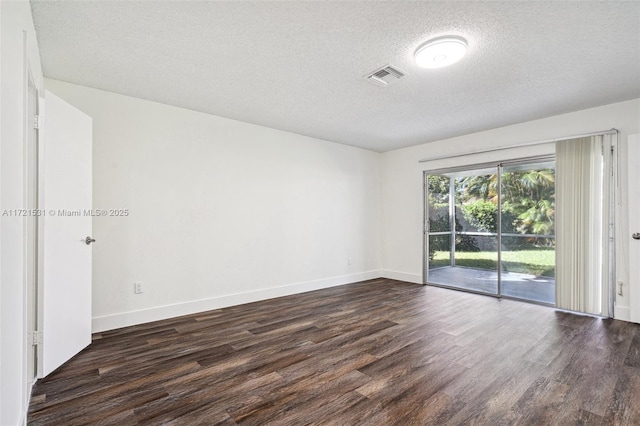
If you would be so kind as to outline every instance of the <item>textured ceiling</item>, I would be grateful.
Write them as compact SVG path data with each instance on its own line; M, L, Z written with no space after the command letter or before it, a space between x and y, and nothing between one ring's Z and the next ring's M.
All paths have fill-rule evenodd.
M388 150L629 99L640 97L640 2L532 2L383 2L318 2L79 1L31 1L45 76L60 80L191 109L377 151ZM425 39L446 34L461 35L469 41L468 56L448 69L424 70L413 65L413 52ZM390 62L408 75L384 88L378 87L362 77Z

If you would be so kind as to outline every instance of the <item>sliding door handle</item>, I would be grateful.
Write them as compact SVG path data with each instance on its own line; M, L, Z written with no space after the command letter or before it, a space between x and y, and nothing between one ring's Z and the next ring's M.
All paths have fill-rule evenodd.
M633 239L640 240L640 233L633 233L632 236Z

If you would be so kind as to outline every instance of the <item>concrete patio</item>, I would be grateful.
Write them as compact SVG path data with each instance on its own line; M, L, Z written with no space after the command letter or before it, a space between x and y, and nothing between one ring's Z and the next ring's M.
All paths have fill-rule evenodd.
M454 266L447 266L429 270L427 279L428 283L443 285L456 288L476 291L494 295L498 293L498 282L497 271ZM542 303L555 305L555 279L551 277L543 277L527 274L508 272L503 271L501 275L502 283L502 295Z

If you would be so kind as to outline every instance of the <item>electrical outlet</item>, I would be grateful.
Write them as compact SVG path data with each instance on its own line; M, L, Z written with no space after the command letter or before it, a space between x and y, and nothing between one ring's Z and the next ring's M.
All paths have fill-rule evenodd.
M143 293L143 283L141 282L135 282L134 285L134 292L135 294L139 294Z

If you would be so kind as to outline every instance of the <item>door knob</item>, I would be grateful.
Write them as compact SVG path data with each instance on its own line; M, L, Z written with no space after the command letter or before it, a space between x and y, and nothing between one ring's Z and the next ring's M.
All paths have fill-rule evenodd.
M85 240L85 242L88 246L89 245L94 242L97 241L89 236L87 236Z
M633 239L640 240L640 233L633 233L632 236Z

